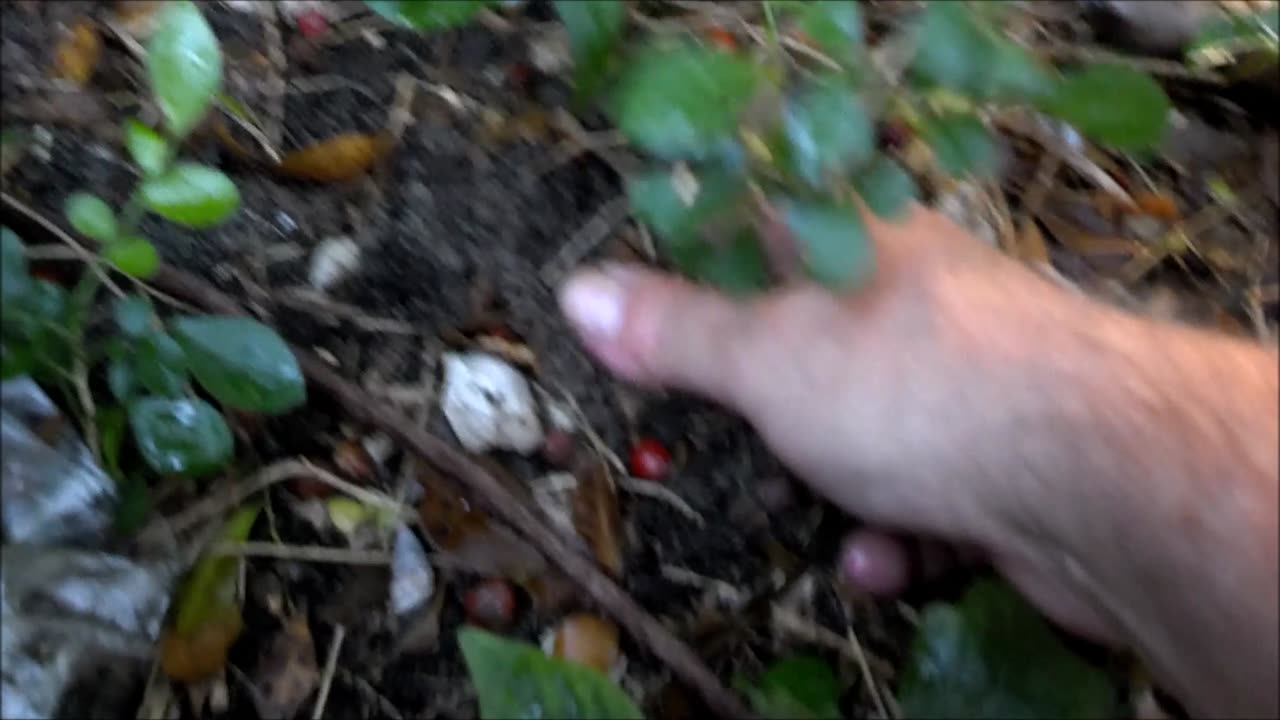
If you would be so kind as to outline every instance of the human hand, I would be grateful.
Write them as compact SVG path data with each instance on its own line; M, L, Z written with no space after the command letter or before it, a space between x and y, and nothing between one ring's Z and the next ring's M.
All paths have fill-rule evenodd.
M1064 591L1049 563L1028 554L1016 526L1044 524L1021 514L1028 509L1052 511L1057 505L1036 500L1034 483L1009 487L1007 445L1016 441L1016 412L1025 406L1027 368L1020 364L1063 330L1062 322L1090 322L1089 313L1067 294L934 213L917 207L904 222L890 224L867 218L878 265L870 284L840 297L812 284L791 286L739 302L681 279L632 266L611 265L578 274L562 290L562 304L590 351L616 374L639 384L684 389L718 401L748 418L779 457L833 502L874 525L978 547L1050 616L1080 632L1103 638L1111 629L1088 602ZM875 593L900 591L910 574L903 546L885 533L861 531L847 544L842 561L849 580Z

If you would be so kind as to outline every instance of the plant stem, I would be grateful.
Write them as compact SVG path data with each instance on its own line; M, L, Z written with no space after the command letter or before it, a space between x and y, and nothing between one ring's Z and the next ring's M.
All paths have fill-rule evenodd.
M784 56L784 52L781 46L778 29L771 2L770 0L762 0L762 3L767 25L768 35L775 62L777 62L779 68L782 68L782 60Z

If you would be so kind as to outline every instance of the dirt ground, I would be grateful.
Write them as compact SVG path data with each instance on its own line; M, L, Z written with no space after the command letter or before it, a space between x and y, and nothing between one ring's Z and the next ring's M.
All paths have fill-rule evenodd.
M250 306L291 341L313 349L345 376L419 416L431 433L452 437L433 397L440 353L465 341L478 322L503 325L534 353L538 384L574 402L605 445L623 456L634 437L649 434L674 449L677 467L665 486L709 522L699 525L659 499L623 492L620 499L626 539L621 584L645 609L680 632L726 682L801 648L833 662L850 686L842 705L848 718L874 715L873 696L843 643L850 628L861 641L878 682L891 689L911 636L914 604L949 592L944 584L901 602L858 599L837 588L829 568L839 537L854 523L803 494L763 522L750 522L759 487L787 476L744 422L689 397L647 394L615 383L580 349L556 307L553 288L566 266L596 257L645 254L639 231L617 208L621 181L606 152L567 153L574 143L555 117L570 95L564 80L532 69L530 43L553 18L541 2L505 15L506 30L483 25L432 35L375 27L377 47L363 34L304 44L287 25L209 2L201 6L224 46L227 92L258 114L286 151L344 132L377 132L393 121L399 77L414 85L400 141L372 173L349 181L323 184L284 179L231 152L207 129L192 139L184 154L226 168L241 189L243 209L225 224L199 233L150 217L140 227L167 262L205 279ZM1215 205L1204 191L1203 174L1218 173L1251 190L1244 210L1203 218L1195 252L1165 258L1134 279L1130 256L1096 251L1088 238L1116 231L1088 225L1098 220L1080 179L1062 183L1063 196L1042 202L1059 217L1043 222L1049 260L1059 273L1086 290L1138 309L1273 339L1276 319L1276 196L1265 175L1275 171L1276 128L1194 93L1182 171L1161 160L1122 169L1129 177L1147 175L1176 198L1189 219ZM478 578L464 570L437 568L437 591L444 600L421 626L400 626L384 611L387 569L253 557L246 561L246 630L232 650L223 701L200 708L184 697L182 717L236 717L255 714L250 678L281 622L264 607L277 600L306 611L319 662L323 663L338 623L346 630L325 711L332 717L474 717L477 708L452 632L464 622L461 593ZM0 10L2 124L36 130L48 148L30 151L4 178L5 191L57 222L64 197L83 187L122 204L134 178L117 139L120 121L139 110L140 64L110 35L90 89L65 91L43 82L56 41L75 18L106 11L98 2L5 3ZM288 456L328 459L339 439L372 433L347 421L334 402L315 392L306 408L242 432L238 474ZM727 618L727 631L694 633L716 617L723 588L752 595L787 574L803 576L788 600L823 639L778 630L761 614ZM624 636L625 686L661 717L687 717L691 696L669 688L670 672ZM307 288L307 261L323 240L349 236L362 250L358 269L321 294ZM286 486L269 490L277 541L292 545L342 544L342 537L316 530L290 512L296 501ZM68 700L70 707L132 709L142 701L146 672L103 687L85 687ZM574 603L541 609L522 593L519 622L506 632L533 642ZM1005 181L1015 216L1039 160L1015 148ZM493 458L517 480L531 482L553 470L543 459L499 452ZM389 491L404 492L402 458L395 454L378 480ZM201 488L167 490L158 512L179 511ZM579 116L592 138L609 132L602 117ZM601 236L580 259L574 244L584 233ZM261 522L253 539L272 539ZM620 150L612 162L634 161ZM268 56L279 48L284 67Z

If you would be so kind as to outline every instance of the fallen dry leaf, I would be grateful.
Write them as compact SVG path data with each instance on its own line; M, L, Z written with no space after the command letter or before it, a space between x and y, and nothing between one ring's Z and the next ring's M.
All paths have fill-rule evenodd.
M95 25L89 18L81 18L74 23L58 45L54 54L54 73L57 78L69 81L80 87L86 86L97 68L101 55L102 43Z
M170 679L186 683L193 683L212 676L224 667L229 649L244 629L239 607L228 606L185 633L181 633L171 624L162 632L159 651L161 668Z
M1159 219L1171 221L1177 219L1181 216L1177 201L1170 195L1160 192L1140 191L1132 194L1135 211Z
M621 576L623 565L623 544L622 523L615 486L604 461L593 458L579 465L575 473L577 484L572 501L572 513L574 526L579 535L586 541L598 563L615 578Z
M1075 253L1085 256L1116 255L1127 258L1139 253L1142 249L1139 243L1120 237L1097 235L1078 228L1065 221L1050 215L1044 215L1041 219L1057 241Z
M565 618L555 630L552 638L550 654L555 657L582 664L608 674L618 660L618 629L614 624L597 616L584 613L578 613Z
M277 167L278 172L287 177L318 182L336 182L352 179L365 173L391 149L394 139L386 132L372 135L363 133L345 133L323 140L301 149L288 153Z
M444 553L444 560L480 574L508 578L517 582L542 575L546 568L546 562L539 553L512 531L490 520L487 514L473 507L457 485L423 463L418 463L418 478L424 489L424 497L419 506L419 513L425 530L432 543ZM485 466L491 468L497 463L490 463Z
M253 680L258 692L252 694L260 718L289 718L295 716L302 703L311 695L319 679L314 645L305 613L299 613L285 622L284 626L272 639L266 651L255 668Z
M1018 258L1030 264L1047 264L1051 262L1045 240L1035 220L1031 218L1025 218L1016 238L1015 253Z

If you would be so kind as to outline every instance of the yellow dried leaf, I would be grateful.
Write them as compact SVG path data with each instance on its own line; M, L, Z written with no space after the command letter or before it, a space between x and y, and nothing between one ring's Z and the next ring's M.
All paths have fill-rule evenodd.
M1050 260L1045 240L1036 222L1030 218L1026 218L1019 232L1016 243L1016 252L1019 258L1025 262L1032 264L1048 264Z
M94 23L89 18L81 18L72 27L56 48L54 56L54 67L55 77L71 82L78 86L82 87L88 83L95 71L101 55L102 43Z
M318 182L337 182L355 178L366 172L389 151L395 140L387 133L372 135L361 133L344 133L316 143L305 148L291 152L284 157L277 170L287 177Z
M581 664L605 673L609 672L618 659L618 631L616 626L607 620L591 614L580 613L566 617L556 629L553 638L551 652L552 656Z

